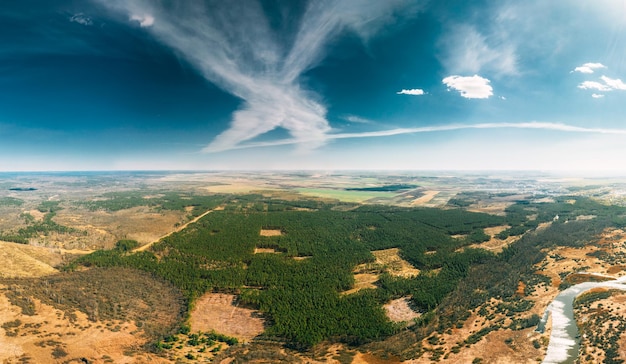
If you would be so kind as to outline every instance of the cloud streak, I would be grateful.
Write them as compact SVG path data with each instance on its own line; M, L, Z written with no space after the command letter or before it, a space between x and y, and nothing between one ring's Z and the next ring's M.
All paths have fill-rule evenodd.
M594 128L581 127L561 123L543 122L531 121L533 122L513 123L489 123L467 124L453 124L411 128L400 128L376 131L355 133L345 133L327 134L328 140L341 139L366 138L386 137L400 135L425 133L477 129L519 129L556 131L572 133L593 134L622 135L626 135L626 129ZM290 139L284 139L275 141L247 143L239 145L232 149L241 149L280 146L300 143L302 140Z
M242 105L233 115L230 127L217 136L202 151L217 152L236 148L243 142L248 141L279 127L286 129L302 149L316 148L324 144L331 129L326 117L327 110L315 93L302 87L299 76L313 67L324 57L326 45L342 32L350 30L366 40L388 22L398 20L400 8L404 16L420 9L415 5L408 6L403 0L382 1L374 0L336 0L312 1L306 5L301 14L290 14L289 20L278 24L270 23L261 4L253 1L178 2L162 7L160 2L148 0L96 0L105 6L126 15L143 26L160 41L174 50L184 59L191 64L208 80L227 92L243 100Z

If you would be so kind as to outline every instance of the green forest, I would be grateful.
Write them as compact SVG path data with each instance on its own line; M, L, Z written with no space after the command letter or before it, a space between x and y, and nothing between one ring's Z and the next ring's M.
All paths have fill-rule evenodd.
M114 249L99 251L80 258L69 265L68 271L79 267L130 267L151 273L174 284L185 295L187 308L205 292L217 291L238 293L242 303L258 308L270 323L264 334L267 338L282 340L291 347L305 349L329 339L355 345L381 340L403 330L415 340L456 325L463 320L469 310L477 307L490 296L504 298L503 310L525 310L525 305L514 302L515 282L541 279L532 272L532 265L542 260L542 248L553 245L581 245L607 226L625 226L626 219L622 208L605 206L588 199L576 197L560 198L553 203L538 203L519 201L507 208L505 217L472 212L461 209L407 208L372 205L356 205L308 200L287 201L255 195L215 196L199 203L204 209L224 203L224 211L215 211L185 229L162 240L144 252L132 253L133 241L120 241ZM399 278L383 273L373 289L366 289L347 295L340 294L354 286L354 267L375 260L372 251L399 247L400 255L423 273L411 278ZM411 295L414 307L424 313L419 323L407 331L387 320L382 305L393 299ZM481 249L470 249L469 245L489 238L483 228L510 225L503 235L525 235L499 255ZM514 330L536 324L537 317L531 317L515 323ZM281 235L268 237L259 235L262 229L281 230ZM534 232L534 228L546 221L555 221L549 228ZM132 197L117 196L107 203L127 201L132 204ZM272 248L276 253L254 254L255 248ZM577 216L594 214L595 219L575 221Z

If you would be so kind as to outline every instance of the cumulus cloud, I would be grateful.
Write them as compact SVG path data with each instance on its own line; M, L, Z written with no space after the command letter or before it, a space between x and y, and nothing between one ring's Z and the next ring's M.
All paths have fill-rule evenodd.
M477 98L481 99L488 98L493 95L493 89L490 84L490 80L477 75L466 77L456 75L452 75L445 78L441 81L450 89L458 90L463 98Z
M626 84L620 79L613 79L606 76L601 76L600 79L604 82L592 81L585 81L578 85L578 88L588 90L595 90L600 91L607 92L615 90L626 90Z
M238 1L177 2L173 5L163 6L161 2L149 0L96 0L104 5L132 18L138 14L151 14L151 20L141 16L135 19L146 25L151 24L149 30L159 41L175 50L179 56L191 64L209 81L242 100L241 108L233 113L230 127L214 138L203 150L207 152L217 152L236 148L242 143L277 128L285 128L302 149L317 148L327 142L327 134L332 130L326 118L327 110L315 93L303 87L300 81L300 76L323 59L327 44L342 32L352 31L365 40L373 35L387 23L412 14L419 10L421 5L401 0L343 0L311 1L294 13L294 9L283 9L291 20L280 23L271 22L260 2Z
M586 63L580 66L579 66L574 69L574 72L578 72L587 74L591 74L595 72L593 71L596 69L606 68L607 67L600 63Z
M400 91L396 93L398 94L411 95L418 96L423 95L426 93L421 89L403 89Z
M149 27L153 25L154 23L154 18L153 16L144 14L145 15L131 15L130 20L139 22L140 27Z
M595 81L585 81L578 85L578 88L588 90L609 91L613 90L612 89L612 88L605 84Z
M608 77L604 76L601 76L601 80L605 82L606 85L610 88L614 90L626 90L626 84L619 79L612 79Z
M82 13L77 13L69 18L70 21L73 22L86 26L90 26L94 24L91 18Z
M606 95L602 94L598 94L594 93L592 94L592 98L597 98L595 99L602 98Z

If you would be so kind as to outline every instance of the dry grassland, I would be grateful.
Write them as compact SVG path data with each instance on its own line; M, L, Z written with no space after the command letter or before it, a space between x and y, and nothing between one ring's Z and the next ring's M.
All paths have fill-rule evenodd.
M498 227L485 228L484 230L487 235L491 236L491 240L481 243L477 244L473 244L468 247L473 248L481 248L490 251L494 253L500 253L503 249L519 239L519 236L510 236L505 239L499 239L494 237L499 233L509 228L509 226L496 226Z
M20 308L11 304L4 294L0 294L0 322L4 327L0 332L0 361L4 363L84 363L83 358L95 363L167 363L169 362L151 354L146 354L143 348L147 340L137 333L137 327L132 323L117 321L90 321L85 314L78 311L70 316L60 310L33 299L36 314L32 316L22 314Z
M376 258L376 263L382 265L388 273L394 276L405 277L411 277L419 274L420 270L415 268L408 262L400 257L398 248L391 248L382 250L372 251L372 253Z
M506 215L505 209L510 206L514 204L514 202L494 202L486 204L479 204L473 205L467 209L467 211L474 212L480 212L485 213L502 216Z
M378 287L374 284L379 278L379 274L371 273L355 273L354 276L355 282L353 288L349 290L341 292L342 295L347 295L358 292L363 289L375 289Z
M424 191L424 194L418 198L414 199L411 203L410 205L413 206L418 206L426 204L430 202L440 191L432 190L428 191Z
M354 270L354 275L355 283L353 288L341 293L343 295L351 294L363 289L374 289L378 287L374 283L378 281L380 274L384 271L394 276L403 277L412 277L418 275L420 271L412 266L411 264L400 257L398 248L393 248L389 249L373 251L371 252L376 258L375 263L368 263L357 265Z
M43 247L37 247L26 245L0 241L0 271L0 277L8 278L23 277L40 277L56 273L57 269L53 268L63 263L63 255L57 250Z
M97 211L91 211L84 209L60 210L54 220L59 224L87 232L87 236L80 240L90 242L84 246L79 247L73 246L69 247L61 241L54 245L61 247L70 248L95 249L110 248L119 240L124 239L136 240L141 244L150 243L175 230L174 226L181 223L185 218L185 211L166 211L156 212L146 207L136 207L115 212Z

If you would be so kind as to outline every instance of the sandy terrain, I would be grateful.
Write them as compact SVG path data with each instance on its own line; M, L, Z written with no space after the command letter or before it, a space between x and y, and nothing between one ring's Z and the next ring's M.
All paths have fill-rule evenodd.
M262 333L264 329L264 321L257 311L246 308L238 307L235 295L216 293L207 293L196 301L193 309L190 314L190 323L192 332L200 331L207 332L214 330L219 333L238 338L241 341L248 341Z

